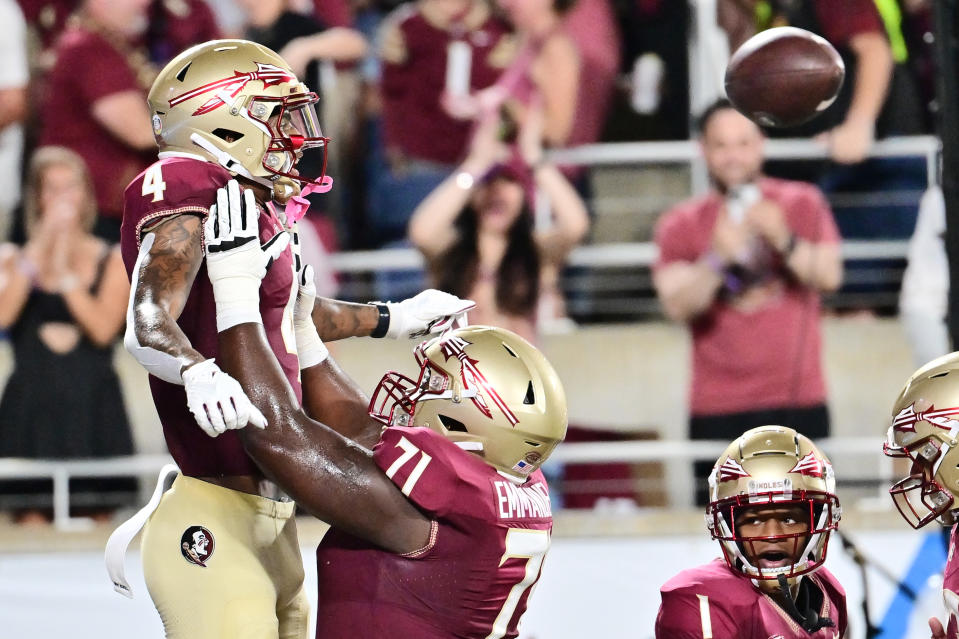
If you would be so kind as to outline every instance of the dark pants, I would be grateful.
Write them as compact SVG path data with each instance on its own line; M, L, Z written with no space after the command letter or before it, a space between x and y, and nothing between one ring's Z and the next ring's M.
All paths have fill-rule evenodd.
M722 440L731 442L747 430L764 425L777 425L788 426L815 441L820 438L828 437L830 429L828 408L824 403L813 407L770 409L747 412L706 416L691 416L689 427L689 437L693 440ZM707 479L715 462L716 461L696 461L693 465L695 486L694 491L696 506L704 506L709 502Z

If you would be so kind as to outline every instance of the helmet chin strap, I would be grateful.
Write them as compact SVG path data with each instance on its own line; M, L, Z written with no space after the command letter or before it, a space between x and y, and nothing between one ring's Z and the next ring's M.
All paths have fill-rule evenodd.
M799 612L795 601L790 593L788 581L785 575L780 574L777 578L780 590L783 596L783 602L789 614L799 621L804 630L812 634L822 628L835 626L835 622L831 619L827 617L820 618L817 612L808 607L805 614Z
M204 138L197 133L193 133L190 138L192 142L204 150L215 158L219 164L229 171L238 174L245 178L262 185L272 190L273 186L273 182L269 179L252 175L241 163L236 160L228 153L220 149Z

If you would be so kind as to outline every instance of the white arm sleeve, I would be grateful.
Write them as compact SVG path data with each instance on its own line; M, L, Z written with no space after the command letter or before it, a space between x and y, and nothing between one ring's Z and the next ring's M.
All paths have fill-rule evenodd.
M149 252L154 242L156 236L150 232L143 240L135 265L132 272L131 290L128 304L124 342L125 347L142 366L151 374L165 381L179 385L183 385L181 370L181 362L173 356L150 347L140 345L136 335L134 316L134 303L138 287L141 264L144 258Z

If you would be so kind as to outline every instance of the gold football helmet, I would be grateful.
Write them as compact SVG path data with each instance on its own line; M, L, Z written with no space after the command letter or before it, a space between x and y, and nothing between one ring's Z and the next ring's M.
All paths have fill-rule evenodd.
M893 407L892 424L888 430L884 451L887 456L909 458L912 462L910 473L891 487L890 492L896 506L905 520L916 529L937 518L943 518L944 523L951 523L946 518L947 513L955 508L955 499L959 492L959 396L959 353L952 353L929 362L919 369L908 379Z
M565 436L567 425L567 407L564 389L553 367L535 347L514 333L500 328L484 326L470 326L449 332L419 345L414 351L420 370L417 381L393 371L385 374L371 397L370 414L386 425L427 427L444 435L465 450L474 452L495 468L514 477L525 478L543 463Z
M244 40L214 40L189 48L170 61L157 77L148 95L154 132L161 153L189 153L219 163L230 171L268 186L282 177L300 183L324 184L327 138L322 135L315 107L319 97L299 81L285 61L277 54L264 46ZM321 175L313 180L300 176L293 169L303 152L314 147L324 152Z
M751 429L729 445L717 461L709 477L710 500L706 513L706 522L712 537L720 542L724 557L730 567L757 581L759 587L773 591L781 574L791 584L795 584L799 576L817 570L824 563L830 532L836 529L841 516L841 508L836 494L833 468L827 457L806 437L787 427L772 425ZM808 510L808 526L803 532L765 537L743 536L737 530L736 518L741 509L760 507L787 507L796 505ZM754 558L753 543L772 541L782 543L794 560L779 567L765 569Z

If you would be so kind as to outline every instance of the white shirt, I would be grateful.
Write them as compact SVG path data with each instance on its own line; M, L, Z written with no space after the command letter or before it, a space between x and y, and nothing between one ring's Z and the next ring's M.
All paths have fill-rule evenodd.
M26 26L23 15L15 0L0 0L0 22L3 26L3 36L0 40L0 60L4 60L0 67L0 90L5 89L27 87L29 76L27 59ZM20 122L8 126L0 131L0 217L9 214L19 201L20 197L21 168L23 143L23 131ZM0 222L0 230L4 224Z

